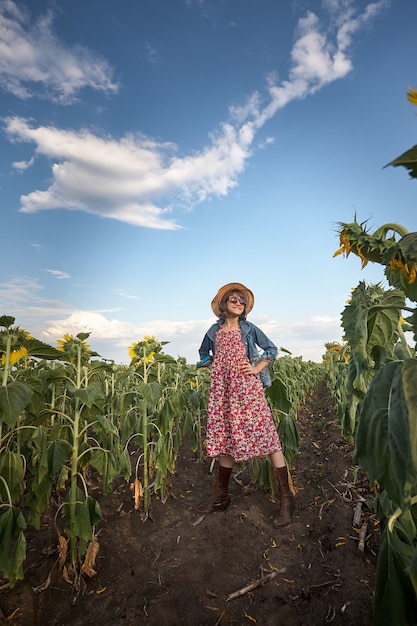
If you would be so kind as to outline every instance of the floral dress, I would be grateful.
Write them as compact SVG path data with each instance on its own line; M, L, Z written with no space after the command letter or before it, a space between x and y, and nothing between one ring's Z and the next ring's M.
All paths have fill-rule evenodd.
M242 340L240 329L228 331L218 331L216 335L216 347L214 359L211 368L211 379L208 406L207 437L207 456L230 455L237 462L246 461L256 457L268 455L281 450L281 445L265 395L262 383L258 376L245 374L240 371L239 364L247 360L245 345Z

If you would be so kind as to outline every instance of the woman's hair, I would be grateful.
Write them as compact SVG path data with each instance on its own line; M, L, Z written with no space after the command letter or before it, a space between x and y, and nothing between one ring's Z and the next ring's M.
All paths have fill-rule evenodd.
M222 298L219 303L219 310L221 314L222 319L225 319L227 314L227 305L226 305L229 295L237 294L241 297L245 297L245 294L238 290L231 290L226 293ZM247 315L246 312L246 304L239 318L242 320L246 320Z

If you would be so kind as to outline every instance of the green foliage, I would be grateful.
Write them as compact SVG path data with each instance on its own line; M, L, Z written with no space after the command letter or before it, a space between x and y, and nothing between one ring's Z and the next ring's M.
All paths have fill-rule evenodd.
M296 419L291 409L290 413L284 415L279 421L277 430L283 449L283 454L289 466L297 456L301 443L301 441L296 424Z
M355 379L354 387L365 392L368 385L361 380L361 373L372 367L375 360L374 355L377 348L384 347L387 356L391 357L394 346L398 339L398 325L405 302L404 294L400 291L395 289L386 291L378 285L366 285L362 280L352 294L351 302L345 308L342 314L342 324L344 331L344 340L349 342L351 352L355 353L359 370Z
M272 387L267 390L267 395L274 406L275 397L280 395L284 402L287 402L295 412L304 401L308 394L314 390L324 375L324 370L323 365L309 361L305 361L300 357L283 356L275 361L272 368ZM281 382L275 383L276 378ZM281 409L286 412L285 407ZM279 406L275 407L281 410Z
M392 358L395 346L399 337L399 325L402 309L405 305L405 298L402 292L394 289L386 291L378 285L370 285L360 282L357 288L353 290L351 301L345 308L342 314L342 325L344 329L344 340L348 342L350 350L349 366L347 380L347 400L345 413L341 421L342 432L346 438L352 441L355 433L357 418L357 409L364 396L377 369L387 358Z
M3 450L0 454L0 476L5 480L0 482L0 497L3 501L7 499L9 493L12 502L21 496L23 492L23 488L26 466L25 460L22 454L8 450Z
M65 532L70 539L77 538L77 542L76 546L80 555L84 555L89 543L93 538L93 531L95 527L101 519L101 510L97 501L90 496L85 496L82 491L75 486L75 494L72 486L69 492L67 501L64 505L62 511L63 515L66 519ZM74 561L72 565L74 568Z
M405 152L395 159L388 163L385 167L392 166L396 167L401 166L405 167L409 172L411 178L417 178L417 145L416 145Z
M25 551L24 530L26 522L39 529L41 514L50 506L52 489L55 488L58 499L66 498L65 506L57 509L67 518L66 531L70 546L69 555L73 573L78 571L88 543L93 535L93 529L101 516L97 504L89 494L85 477L90 466L101 476L103 493L111 493L115 476L123 475L127 481L131 474L131 463L126 444L133 431L128 426L138 426L138 408L147 400L151 403L159 402L161 395L161 381L156 380L161 363L154 363L155 373L146 385L132 392L130 375L135 371L89 360L91 356L96 356L85 342L89 334L81 333L75 337L66 335L60 351L32 338L24 331L12 326L15 318L4 315L0 320L0 352L3 356L3 383L0 387L0 497L9 503L7 512L1 515L5 535L14 537L9 550L3 549L0 556L0 571L13 584L22 574L21 564ZM130 385L130 389L125 392L124 385ZM135 418L128 424L131 414Z
M271 386L266 389L266 394L269 399L272 406L279 411L285 414L289 412L291 408L291 403L288 397L288 389L285 383L279 378L275 378L272 382Z
M5 578L9 580L10 586L13 588L17 581L23 579L23 565L26 555L26 540L24 534L26 524L22 513L17 507L9 506L5 512L0 515L0 570L3 574Z
M391 510L389 501L386 505L381 504L380 509L386 508L385 513L381 515L383 520L381 531L379 552L377 564L374 609L374 623L382 626L386 624L398 624L398 626L407 626L415 623L417 609L417 504L395 517L395 525L387 521L388 515Z
M31 337L26 340L25 344L28 354L28 356L51 361L52 360L60 360L64 361L66 360L65 356L62 352L55 348L51 347L51 346Z
M16 424L19 417L31 399L33 391L29 386L22 382L17 381L11 382L4 386L0 386L0 423L2 422L9 427L13 428Z
M385 274L390 285L396 287L402 291L406 297L415 302L417 301L417 232L407 233L399 242L397 242L384 254L383 261L385 265Z
M353 252L362 258L362 267L369 261L385 264L385 275L393 289L385 291L379 286L366 286L363 282L354 290L351 304L346 307L341 318L349 348L349 366L347 379L345 366L334 362L329 370L333 384L337 377L337 366L346 385L344 414L339 411L343 431L355 444L353 460L358 463L378 488L375 506L381 525L381 544L378 559L374 619L375 626L393 623L403 626L414 623L417 612L417 534L416 530L417 486L417 362L415 349L408 346L404 332L412 330L417 340L417 310L409 307L406 298L417 302L417 233L409 233L401 226L392 230L402 235L398 242L394 237L386 240L386 234L393 225L386 225L371 235L355 222L355 226L343 224L340 239L342 247L336 254ZM403 311L412 312L405 322L402 318ZM399 157L392 165L405 164Z
M417 359L410 359L405 361L395 361L387 363L377 373L371 383L360 408L354 458L368 474L371 481L376 481L396 507L407 508L413 495L417 485Z

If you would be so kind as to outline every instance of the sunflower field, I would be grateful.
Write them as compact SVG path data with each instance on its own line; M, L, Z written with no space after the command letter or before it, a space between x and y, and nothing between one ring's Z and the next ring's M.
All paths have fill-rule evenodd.
M114 478L122 476L130 483L135 508L145 521L149 514L152 494L157 492L163 503L169 495L179 449L185 435L198 458L204 455L205 424L210 372L186 364L183 358L176 360L162 351L165 343L148 336L129 347L130 365L123 366L98 358L87 343L88 334L66 335L55 348L43 343L15 325L14 316L1 316L0 321L0 344L2 384L0 388L0 572L12 587L22 578L26 551L25 532L29 526L39 530L42 513L53 508L59 557L57 565L66 581L79 590L84 588L87 579L95 574L95 559L98 549L97 531L102 515L98 502L90 493L90 477L98 475L104 495L112 492ZM297 407L322 377L322 366L286 356L275 363L273 384L269 391L272 410L290 463L298 451L299 441L295 420ZM272 478L268 462L250 467L254 479L270 488Z

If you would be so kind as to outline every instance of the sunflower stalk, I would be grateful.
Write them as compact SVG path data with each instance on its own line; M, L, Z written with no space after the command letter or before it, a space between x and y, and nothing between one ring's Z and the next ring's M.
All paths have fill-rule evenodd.
M6 340L5 362L4 370L3 375L3 379L2 386L6 387L8 379L10 371L10 361L11 345L12 339L10 335L11 334L8 334Z
M4 368L2 386L6 388L10 370L10 363L11 341L11 337L8 333L6 340L5 364ZM2 420L0 420L0 441L2 438Z
M391 232L395 233L403 237L409 233L408 229L400 224L394 223L387 223L377 229L373 234L374 238L385 240L387 239L387 233Z
M199 403L196 413L196 417L194 426L196 430L196 435L198 454L199 461L202 463L204 455L203 445L202 424L202 420L201 407ZM198 376L196 376L196 391L199 395L200 391L200 381Z
M398 323L398 329L397 327L398 335L405 353L408 357L408 358L412 358L414 355L411 350L404 333L402 326L401 319Z
M148 448L148 411L146 398L143 398L143 447L144 451L143 486L143 499L144 511L147 516L149 507L149 478L148 459L149 455ZM143 380L146 386L147 382L147 374L146 351L145 346L143 349Z
M73 433L71 467L70 492L69 529L70 553L71 562L76 572L78 563L77 552L76 521L77 493L78 473L79 451L79 437L80 421L79 398L75 398L75 405L74 419L72 427ZM78 390L81 386L81 350L82 346L80 342L78 346L76 370L76 387Z

